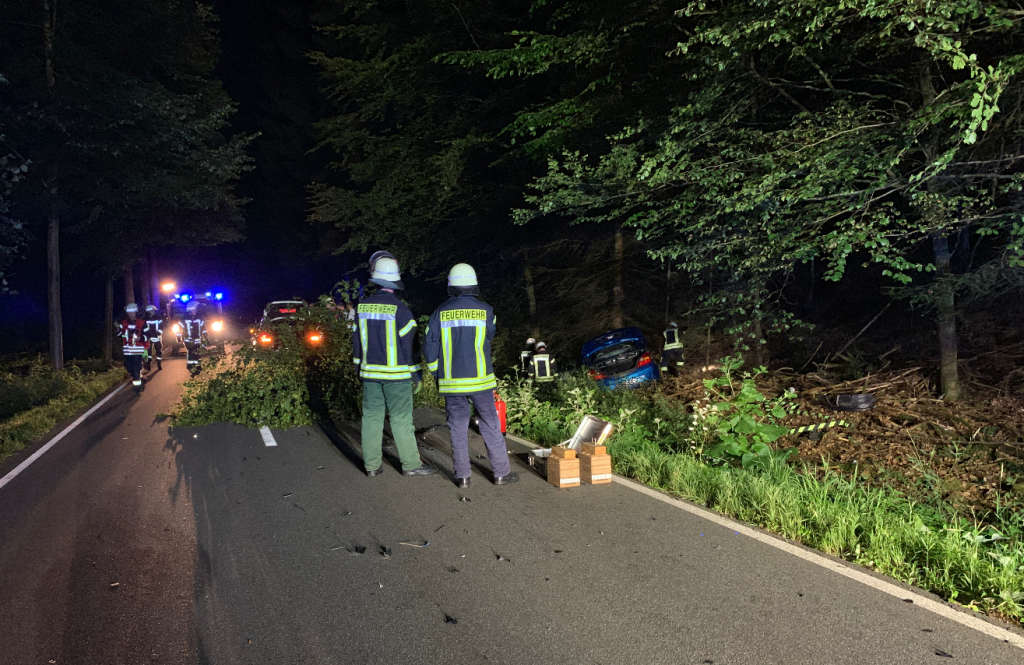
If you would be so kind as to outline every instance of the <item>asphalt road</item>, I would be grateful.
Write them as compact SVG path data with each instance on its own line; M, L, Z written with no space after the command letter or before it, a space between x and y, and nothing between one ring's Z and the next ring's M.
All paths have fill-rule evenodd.
M353 429L326 434L312 427L272 432L277 446L268 447L258 431L227 425L170 430L158 415L171 409L185 374L183 361L171 361L138 398L126 390L0 491L0 664L214 663L218 664L463 663L881 664L924 663L1021 664L1024 651L619 485L557 490L522 467L520 484L497 488L487 481L484 458L469 490L457 490L446 476L406 479L395 470L394 452L380 478L363 476ZM444 428L423 434L423 455L451 472ZM430 425L430 413L418 413L419 425Z

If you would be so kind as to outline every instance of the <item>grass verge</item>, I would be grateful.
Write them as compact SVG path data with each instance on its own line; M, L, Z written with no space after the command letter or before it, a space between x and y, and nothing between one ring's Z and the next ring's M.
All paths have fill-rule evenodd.
M75 366L59 373L60 389L51 397L42 403L23 410L0 422L0 461L17 452L44 435L59 423L89 406L123 379L125 375L122 367L89 373L83 372Z
M505 381L500 389L509 406L509 431L549 446L569 437L582 415L590 413L615 422L619 431L608 444L616 472L782 536L873 569L979 611L1024 624L1024 514L1012 508L1002 508L983 518L955 513L947 504L915 502L896 489L870 486L854 473L845 473L825 461L819 466L787 461L784 455L772 455L747 467L707 455L724 436L735 436L735 427L709 416L716 426L707 428L709 403L695 405L692 410L653 391L603 391L581 377L568 377L545 394L526 382ZM708 394L718 413L729 410L729 395ZM734 399L750 399L749 390L744 397L738 390Z

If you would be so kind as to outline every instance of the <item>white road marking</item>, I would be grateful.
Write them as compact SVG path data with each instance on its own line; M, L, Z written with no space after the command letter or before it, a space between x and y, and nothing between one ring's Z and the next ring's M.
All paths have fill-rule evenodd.
M263 441L266 447L276 447L277 443L270 429L266 426L261 426L259 430Z
M888 595L901 599L911 598L916 606L1024 650L1024 635L1007 629L928 597L916 591L905 588L852 567L844 562L831 559L814 551L808 550L709 510L676 498L614 473L612 478L614 482L676 508L720 525L772 547L863 584ZM530 448L540 448L536 444L512 435L505 436Z
M129 384L123 383L98 402L40 448L11 471L0 479L0 489L1 489L57 443L75 428L83 422L93 413Z

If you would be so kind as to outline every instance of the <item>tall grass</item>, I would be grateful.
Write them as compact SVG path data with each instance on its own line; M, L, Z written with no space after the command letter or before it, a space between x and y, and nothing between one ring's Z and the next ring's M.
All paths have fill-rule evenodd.
M603 391L577 377L568 379L544 401L533 386L522 382L504 382L501 391L509 405L509 431L548 445L567 439L582 415L589 412L618 424L618 431L609 444L616 472L650 486L662 489L748 523L754 524L832 555L839 556L982 611L998 613L1022 623L1024 615L1024 515L1005 512L992 516L987 525L950 513L947 506L916 503L895 490L868 486L855 474L846 474L824 462L818 467L774 458L755 470L713 463L702 456L709 435L686 409L653 393Z
M0 420L0 460L22 449L27 445L43 436L56 425L89 405L124 378L123 368L106 369L86 374L74 365L60 372L41 372L33 370L22 377L6 376L3 391L6 396L19 395L18 399L11 399L5 404L12 406L17 403L23 406L5 419ZM23 399L26 394L34 395L34 399Z

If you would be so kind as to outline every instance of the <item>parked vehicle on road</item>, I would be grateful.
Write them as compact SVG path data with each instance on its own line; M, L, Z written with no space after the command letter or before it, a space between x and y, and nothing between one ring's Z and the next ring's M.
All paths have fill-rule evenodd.
M254 348L269 349L279 348L283 343L282 335L294 335L303 344L311 348L317 348L323 344L325 336L322 330L309 322L306 316L308 305L303 299L275 300L267 304L260 320L251 331L251 343Z
M635 327L629 327L609 331L584 343L581 352L582 363L591 378L610 389L623 386L632 388L660 378L659 369L647 350L645 337L640 329Z

